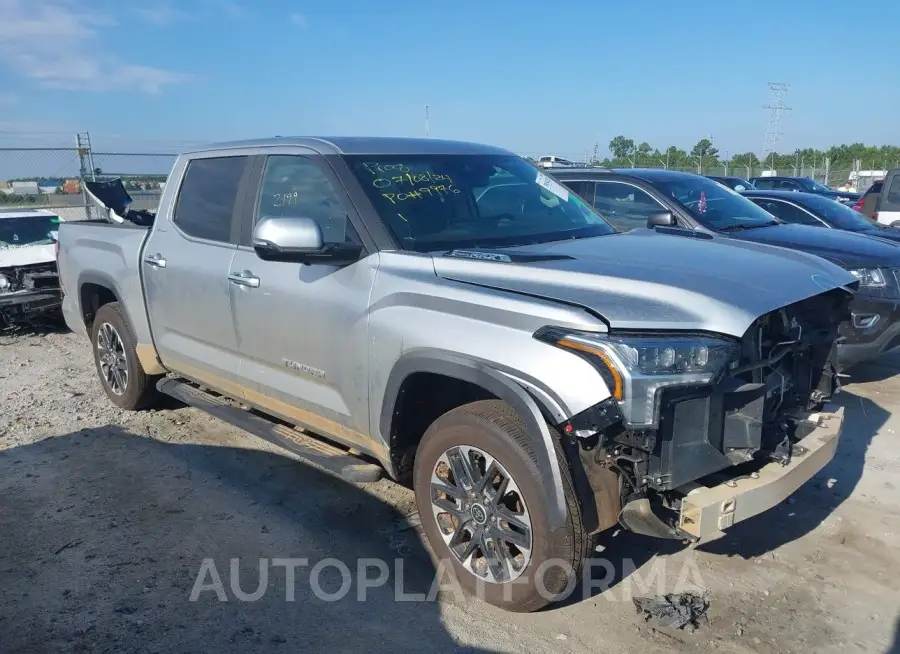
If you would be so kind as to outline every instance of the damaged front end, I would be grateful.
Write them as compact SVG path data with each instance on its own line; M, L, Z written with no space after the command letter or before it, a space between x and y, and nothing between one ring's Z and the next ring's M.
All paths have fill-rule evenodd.
M0 328L13 324L28 322L36 318L58 311L61 305L61 295L58 271L55 261L0 268Z
M605 378L614 396L559 426L569 438L570 457L576 442L584 480L591 488L582 494L583 504L589 495L597 508L594 532L618 523L633 531L651 536L698 540L778 504L828 463L836 449L843 413L828 403L840 386L836 370L836 347L839 324L849 318L850 291L837 288L760 316L739 340L701 335L678 335L688 344L679 349L676 341L660 339L660 348L645 347L641 338L620 338L625 345L615 345L613 333L607 338L580 341L570 335L540 334L536 336L589 358ZM664 364L680 372L676 375L659 374L657 368Z

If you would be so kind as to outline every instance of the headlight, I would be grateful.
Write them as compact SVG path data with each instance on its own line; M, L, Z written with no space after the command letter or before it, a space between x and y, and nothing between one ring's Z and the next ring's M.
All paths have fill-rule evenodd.
M10 283L7 277L1 274L0 275L0 292L3 292L9 289Z
M731 362L739 360L740 344L728 340L704 336L656 335L612 335L576 332L546 328L535 334L536 338L568 350L592 363L606 383L612 395L618 402L626 423L631 427L642 428L656 427L659 419L659 390L667 387L711 384L720 377Z
M881 270L877 268L870 269L862 269L850 270L849 272L857 278L860 282L860 287L882 287L886 286L885 279Z

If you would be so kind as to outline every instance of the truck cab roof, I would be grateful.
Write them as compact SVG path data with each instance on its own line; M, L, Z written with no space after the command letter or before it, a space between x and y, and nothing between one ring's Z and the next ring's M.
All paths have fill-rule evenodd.
M186 152L188 154L229 149L262 148L285 146L306 147L326 155L377 154L382 155L409 154L513 154L512 152L492 146L462 141L425 138L399 137L333 136L277 136L273 137L215 143Z

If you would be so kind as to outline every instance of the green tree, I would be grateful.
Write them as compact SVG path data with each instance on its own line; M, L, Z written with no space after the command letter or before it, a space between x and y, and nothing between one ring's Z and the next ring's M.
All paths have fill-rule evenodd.
M635 150L635 145L633 140L620 135L612 139L609 144L609 149L614 159L625 159L631 156Z

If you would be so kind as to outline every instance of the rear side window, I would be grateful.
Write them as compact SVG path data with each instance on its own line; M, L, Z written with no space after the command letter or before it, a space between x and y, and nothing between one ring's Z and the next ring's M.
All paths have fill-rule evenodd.
M759 179L754 182L756 189L767 190L773 190L775 187L775 181L768 179Z
M193 237L226 243L230 242L233 211L237 197L238 187L248 160L246 156L206 158L192 160L188 165L179 193L173 217L174 223L185 233Z
M864 194L867 195L877 193L881 193L883 185L883 181L879 180L874 182Z

